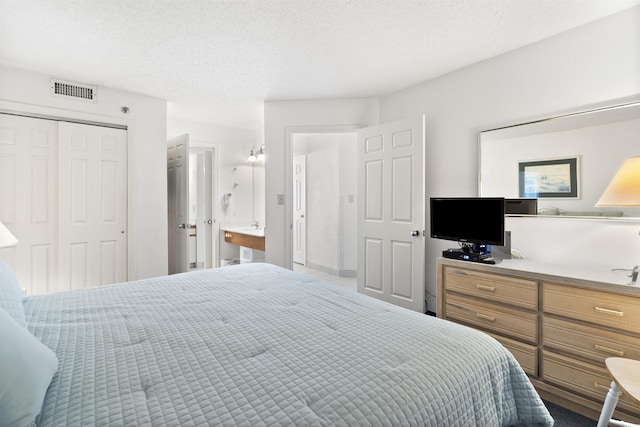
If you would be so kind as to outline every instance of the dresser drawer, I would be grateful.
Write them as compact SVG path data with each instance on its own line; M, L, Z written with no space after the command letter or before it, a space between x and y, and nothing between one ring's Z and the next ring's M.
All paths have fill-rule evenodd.
M475 326L488 332L492 332L528 342L532 344L537 344L537 313L527 312L520 310L494 304L460 295L454 295L452 294L447 296L446 308L446 315L447 319L459 321L471 325Z
M455 267L444 267L444 285L446 290L487 299L497 302L508 304L534 310L538 310L538 290L536 281L516 278Z
M494 338L503 345L506 349L510 351L526 373L533 377L538 377L538 351L536 346L530 345L491 333L488 334Z
M620 329L626 331L640 333L640 298L628 295L621 295L608 292L543 282L543 312L580 320L603 326Z
M579 361L550 352L543 351L542 373L544 381L564 387L581 394L597 402L604 403L605 398L611 383L611 377L606 368ZM636 416L640 415L637 405L623 392L619 399L618 406L619 408L629 412Z
M640 338L601 329L586 325L545 316L543 323L543 330L542 334L544 347L564 353L569 353L590 359L599 366L604 366L605 358L614 356L635 359L640 359Z

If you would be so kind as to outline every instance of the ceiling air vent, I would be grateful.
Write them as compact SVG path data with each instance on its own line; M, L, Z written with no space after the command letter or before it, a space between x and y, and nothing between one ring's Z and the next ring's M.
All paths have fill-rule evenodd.
M97 97L97 92L96 87L87 85L82 85L75 83L52 79L51 80L51 94L57 97L72 98L97 103L96 95Z

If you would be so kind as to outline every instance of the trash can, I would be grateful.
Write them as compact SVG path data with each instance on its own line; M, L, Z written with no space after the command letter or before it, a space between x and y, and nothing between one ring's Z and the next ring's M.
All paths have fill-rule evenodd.
M240 263L240 260L237 258L232 258L228 259L222 259L221 262L221 267L223 267L231 265L235 265Z
M259 250L241 246L240 249L240 263L242 264L244 263L263 262L265 261L265 252Z

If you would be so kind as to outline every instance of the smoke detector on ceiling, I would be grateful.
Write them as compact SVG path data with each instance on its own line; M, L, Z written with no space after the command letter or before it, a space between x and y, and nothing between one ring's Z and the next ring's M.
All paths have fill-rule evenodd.
M93 86L55 79L51 79L50 82L51 96L60 97L68 99L74 99L97 103L97 88Z

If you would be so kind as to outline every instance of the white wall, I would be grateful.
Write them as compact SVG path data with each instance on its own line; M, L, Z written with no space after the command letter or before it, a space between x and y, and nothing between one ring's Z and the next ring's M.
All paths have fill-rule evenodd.
M129 218L128 229L128 259L129 281L167 274L167 230L166 145L166 101L104 87L97 87L97 103L59 98L50 95L50 76L0 66L0 109L35 114L52 115L96 122L126 125L128 129L129 192L128 197ZM127 115L120 111L123 106L129 107L130 111ZM92 82L77 82L84 85ZM61 79L65 76L54 76Z
M333 138L323 138L319 134L299 136L307 139L306 176L306 201L307 205L306 214L307 233L306 238L307 247L306 256L308 265L314 267L321 267L327 271L337 273L339 266L339 250L340 238L339 227L340 223L339 214L339 177L339 152L338 141Z
M293 154L306 156L306 224L307 228L306 239L307 247L306 256L307 266L337 275L354 275L357 267L357 237L356 233L357 215L357 176L356 171L357 135L354 131L347 133L298 133L293 136Z
M265 146L265 163L259 164L254 168L254 173L253 190L254 196L253 200L254 216L253 220L258 221L260 225L264 226L266 224L265 201L265 164L270 156L268 147ZM254 131L254 146L259 147L265 142L264 134L264 128L259 128Z
M340 182L339 186L340 204L341 236L342 235L340 275L349 276L355 275L357 268L357 208L358 204L357 191L357 133L351 133L349 134L341 134L339 146L340 172Z
M426 196L475 196L477 192L477 131L573 110L577 107L640 95L640 6L523 48L474 65L380 99L380 120L384 122L424 113L427 121ZM550 262L607 268L616 267L628 268L640 261L640 239L638 235L639 223L614 223L602 221L556 219L527 221L526 226L511 225L514 245L530 258ZM427 239L427 276L428 310L435 310L435 258L452 243Z
M334 100L265 102L265 140L268 156L266 163L266 227L265 231L266 257L267 262L285 267L291 268L291 188L291 145L290 134L294 131L341 131L354 126L366 126L378 123L378 99L338 99ZM285 204L280 206L277 202L277 194L286 195Z

